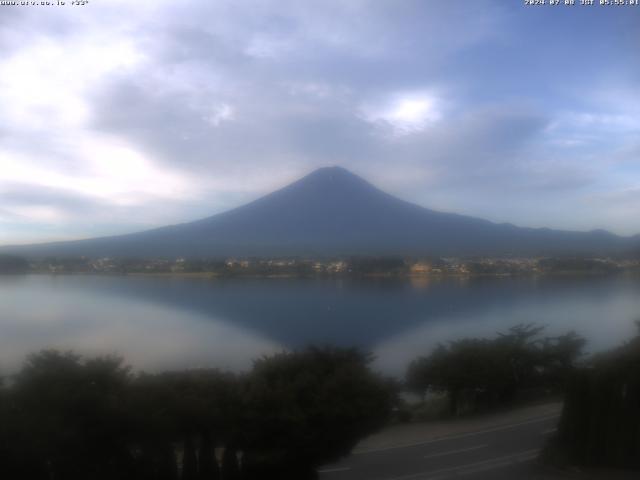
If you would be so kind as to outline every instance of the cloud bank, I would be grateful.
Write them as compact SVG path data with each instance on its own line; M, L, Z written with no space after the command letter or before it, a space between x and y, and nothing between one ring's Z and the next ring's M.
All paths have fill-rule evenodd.
M318 167L338 164L362 175L384 189L422 205L521 225L581 229L604 228L623 234L640 232L640 217L635 213L640 185L640 64L635 47L640 36L640 9L583 8L529 9L517 2L483 1L474 2L329 0L305 2L274 0L200 2L97 0L82 8L0 6L0 243L22 243L127 232L206 216L249 201Z

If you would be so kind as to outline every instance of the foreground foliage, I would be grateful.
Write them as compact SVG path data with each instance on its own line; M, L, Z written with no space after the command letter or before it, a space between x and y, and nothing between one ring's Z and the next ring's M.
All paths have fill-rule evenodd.
M136 375L118 358L83 359L75 354L47 351L31 356L10 384L0 388L0 477L25 480L126 479L146 480L263 479L315 479L317 466L347 454L359 439L380 427L387 420L393 401L393 393L387 382L369 369L370 357L356 350L311 348L300 352L284 353L259 359L247 375L240 376L215 370L202 370Z
M587 366L573 375L567 389L564 408L556 436L547 447L545 454L550 461L563 464L640 469L640 334L622 347L596 357Z
M586 340L572 332L556 337L543 337L544 327L533 325L518 325L492 339L472 338L457 340L445 345L441 344L428 356L418 358L409 365L406 377L408 387L418 394L438 393L446 395L449 400L449 410L452 415L497 407L511 403L528 392L546 393L561 392L567 379L581 355Z

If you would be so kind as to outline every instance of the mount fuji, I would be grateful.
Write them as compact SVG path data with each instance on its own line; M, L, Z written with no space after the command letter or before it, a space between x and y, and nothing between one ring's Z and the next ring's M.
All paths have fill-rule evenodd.
M1 247L0 252L18 254L25 256L173 258L181 256L205 258L237 256L350 255L503 255L602 254L626 251L640 245L640 237L621 237L602 230L582 232L520 227L510 224L499 224L473 217L436 211L416 205L387 194L360 177L340 167L329 167L317 170L289 185L241 207L194 222L179 224L126 235L32 245Z

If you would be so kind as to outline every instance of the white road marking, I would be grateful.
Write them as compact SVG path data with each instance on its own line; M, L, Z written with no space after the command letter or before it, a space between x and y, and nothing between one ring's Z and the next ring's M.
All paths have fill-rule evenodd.
M506 430L529 424L539 423L550 420L554 418L558 418L561 414L553 414L526 421L486 429L462 434L446 436L441 437L431 440L423 441L412 443L402 444L356 452L353 452L352 455L361 455L410 447L426 445L440 442L465 438L498 431Z
M536 449L533 449L510 456L503 457L498 460L479 462L470 468L466 468L458 472L459 475L467 475L484 471L495 469L528 461L535 459L539 454L540 450ZM429 480L435 480L434 478Z
M541 433L541 435L547 435L552 434L556 432L557 432L557 428L553 428L553 429L546 430Z
M350 467L342 467L338 468L334 468L318 470L317 472L320 473L332 473L339 472L348 471L352 468Z
M500 468L534 459L539 453L538 449L524 451L509 455L463 465L445 468L433 471L427 471L396 477L386 479L389 480L410 480L414 479L427 480L436 480L445 479L453 473L456 475L468 475L474 473Z
M439 457L472 451L488 447L488 444L482 444L484 445L479 445L467 448L454 450L443 452L427 455L423 457L426 459L438 457Z

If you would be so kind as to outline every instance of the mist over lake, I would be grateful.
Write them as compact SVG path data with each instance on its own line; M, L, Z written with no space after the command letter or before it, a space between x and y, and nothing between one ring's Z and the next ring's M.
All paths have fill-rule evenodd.
M360 347L376 354L375 367L384 373L401 376L409 360L428 352L435 344L466 336L491 336L516 324L534 322L547 325L549 335L574 330L588 338L588 351L597 351L615 346L634 334L640 305L640 277L629 275L599 276L561 276L382 279L215 279L168 277L70 275L66 276L27 275L0 277L0 368L4 373L18 367L27 354L45 348L72 349L84 354L122 354L135 368L153 371L189 367L216 367L238 371L248 369L255 358L271 352L317 344Z

